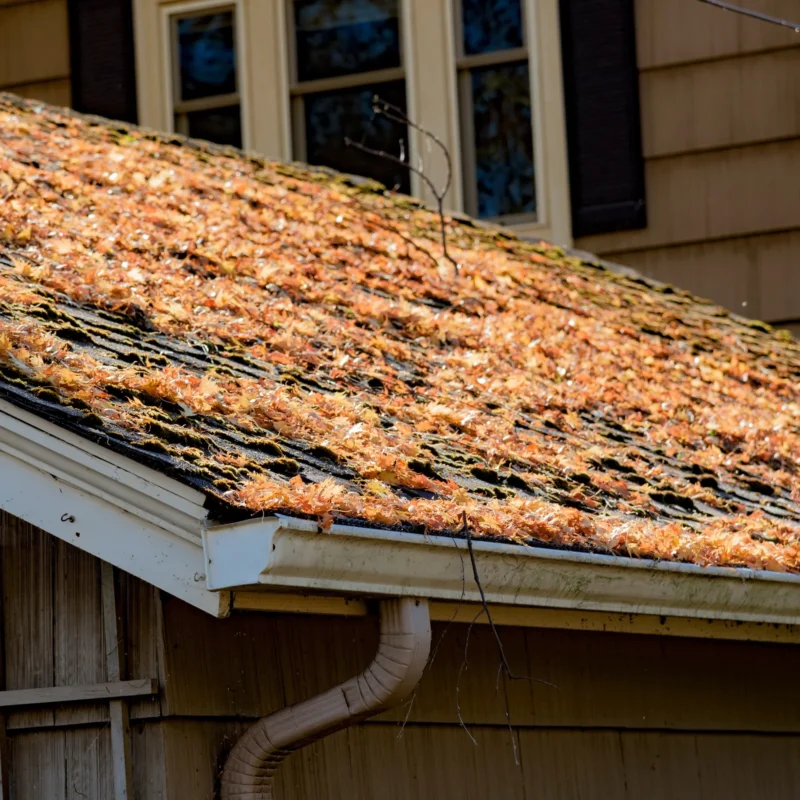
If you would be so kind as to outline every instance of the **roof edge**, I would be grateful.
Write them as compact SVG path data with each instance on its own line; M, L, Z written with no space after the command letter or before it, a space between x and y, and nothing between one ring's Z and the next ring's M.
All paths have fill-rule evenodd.
M507 605L748 622L800 625L800 576L746 569L702 567L696 565L562 551L473 540L472 551L486 602ZM306 590L357 596L414 596L447 601L482 602L465 541L447 537L429 536L334 524L325 534L314 521L279 516L207 528L203 533L208 589L216 590L255 588L288 591Z
M216 616L224 616L229 612L230 594L206 589L201 533L208 511L202 506L205 496L133 461L120 456L0 400L0 508L58 538Z

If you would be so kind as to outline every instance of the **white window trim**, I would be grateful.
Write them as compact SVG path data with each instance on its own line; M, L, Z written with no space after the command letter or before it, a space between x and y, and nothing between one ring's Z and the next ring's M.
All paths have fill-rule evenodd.
M572 244L570 195L567 154L567 136L564 100L559 5L558 0L524 0L526 7L527 38L529 51L529 70L532 99L534 148L538 206L536 223L514 226L522 233L541 236L563 245Z
M165 88L165 119L168 132L175 132L175 99L174 92L175 78L173 74L173 44L172 17L199 11L211 11L219 9L233 8L235 18L237 90L239 97L242 137L242 148L248 149L251 141L249 119L248 55L245 34L245 10L243 0L190 0L187 2L177 3L161 6L162 62L162 76Z

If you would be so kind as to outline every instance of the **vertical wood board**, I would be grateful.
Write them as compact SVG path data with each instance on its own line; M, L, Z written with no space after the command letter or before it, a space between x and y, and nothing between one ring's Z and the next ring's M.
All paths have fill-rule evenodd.
M111 749L111 768L114 800L133 800L132 764L129 715L127 701L123 699L109 701L109 710ZM124 657L125 637L118 618L117 592L115 582L115 571L112 565L104 562L101 566L101 594L105 657L106 675L108 681L120 681L124 674Z
M164 751L164 740L161 722L140 722L132 725L131 738L134 792L134 800L166 800L167 796ZM190 794L184 800L195 800Z
M161 696L166 688L163 673L163 633L161 595L158 589L126 573L119 573L120 596L125 620L122 658L127 665L128 675L132 677L159 678L160 688L160 696L130 703L130 719L145 718L161 715Z
M105 647L101 611L99 560L62 540L53 540L56 549L54 605L55 686L91 685L105 682ZM65 706L55 710L55 725L83 724L107 719L107 710L99 706Z
M18 733L12 737L11 755L13 766L11 777L12 797L16 800L67 800L65 771L66 759L66 734L62 729L42 732L30 733Z
M68 800L109 800L113 797L111 744L108 724L99 727L93 726L65 731L65 774L66 778L65 795ZM54 764L49 767L54 770L58 767Z
M53 615L55 540L44 532L4 512L0 512L0 544L2 551L4 629L5 633L5 676L7 689L21 689L50 687L54 685L55 668L54 659L54 622ZM51 708L37 711L13 712L8 715L8 729L12 730L18 726L44 726L53 724L54 712Z

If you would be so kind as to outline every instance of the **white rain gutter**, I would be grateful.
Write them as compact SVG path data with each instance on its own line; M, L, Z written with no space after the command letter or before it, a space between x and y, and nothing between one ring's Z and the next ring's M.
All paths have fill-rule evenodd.
M227 758L221 780L221 800L271 800L274 774L282 762L291 752L388 709L407 697L418 683L428 659L431 640L430 617L426 600L405 599L382 600L380 610L380 638L377 652L371 664L359 675L315 697L279 711L259 720L240 738Z
M274 515L231 525L208 527L204 494L0 399L0 508L214 615L225 616L230 610L231 589L317 592L358 597L406 597L473 602L480 601L464 541L342 525L321 533L316 522ZM474 541L473 550L487 602L503 605L795 625L800 625L800 576L753 570L714 568Z
M204 533L207 585L212 590L251 588L318 591L336 595L410 597L471 602L481 602L465 541L442 536L426 536L336 524L323 534L315 521L277 516L206 529ZM800 580L799 576L746 569L722 568L561 551L473 540L472 545L479 577L488 602L497 604L800 625Z

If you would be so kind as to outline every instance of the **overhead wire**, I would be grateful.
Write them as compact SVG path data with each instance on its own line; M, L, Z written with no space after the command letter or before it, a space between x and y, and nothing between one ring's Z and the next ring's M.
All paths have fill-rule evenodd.
M800 34L800 23L795 23L788 20L772 16L750 9L730 4L721 0L697 0L721 9L733 12L769 23L788 28Z

